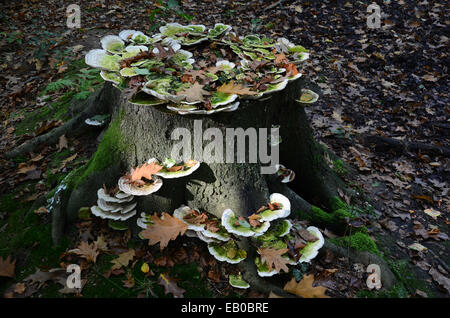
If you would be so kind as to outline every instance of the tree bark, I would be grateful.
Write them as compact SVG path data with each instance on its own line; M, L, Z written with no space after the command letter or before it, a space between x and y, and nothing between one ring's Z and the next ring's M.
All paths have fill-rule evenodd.
M124 173L131 168L142 164L151 158L163 159L171 156L172 148L180 141L170 139L174 129L183 128L191 133L191 147L194 159L198 156L194 139L194 124L198 132L200 119L202 132L209 128L219 129L225 142L228 128L256 129L265 128L269 131L275 126L279 126L281 141L279 147L280 163L295 171L296 177L289 187L309 202L332 209L332 198L336 196L340 182L324 161L321 154L321 150L314 140L303 106L296 101L305 82L301 79L289 84L283 91L273 94L269 99L261 101L243 100L236 111L216 113L211 115L180 115L169 112L162 107L134 105L115 94L103 94L116 97L107 103L113 114L113 119L121 117L120 130L122 142L126 145L126 150L117 155L119 160L103 173L97 172L79 185L69 199L68 220L73 220L79 208L95 204L95 191L105 183L111 186ZM162 188L154 194L139 198L138 209L145 212L162 211L171 212L182 204L205 210L219 217L225 209L230 208L238 215L248 216L268 201L270 192L265 176L261 174L261 162L249 163L249 145L247 140L245 150L245 162L237 163L237 154L233 152L234 163L202 163L199 169L189 176L176 179L164 179ZM212 141L203 139L200 143L202 149ZM106 90L115 89L107 84ZM225 144L223 158L227 156Z

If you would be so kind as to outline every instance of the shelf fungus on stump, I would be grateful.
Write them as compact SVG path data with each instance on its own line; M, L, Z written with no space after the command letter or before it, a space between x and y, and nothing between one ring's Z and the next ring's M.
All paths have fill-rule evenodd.
M249 99L259 99L266 95L284 90L289 82L297 79L303 75L295 67L308 58L309 54L305 48L295 45L283 38L273 39L257 35L237 36L229 25L218 23L212 28L208 29L203 25L183 25L176 23L169 23L159 28L159 32L151 36L136 30L123 30L118 35L107 35L101 39L102 49L94 49L88 52L85 59L87 64L102 71L101 75L104 80L113 82L116 87L122 90L126 89L130 91L132 103L140 105L165 105L167 110L183 115L193 114L198 115L210 115L215 113L235 111L239 105L238 98ZM221 51L217 57L201 51L209 46Z
M121 191L108 191L104 188L100 188L97 192L97 205L92 206L91 210L94 215L101 218L116 221L124 221L136 215L136 202L130 202L134 199L133 195L127 194Z

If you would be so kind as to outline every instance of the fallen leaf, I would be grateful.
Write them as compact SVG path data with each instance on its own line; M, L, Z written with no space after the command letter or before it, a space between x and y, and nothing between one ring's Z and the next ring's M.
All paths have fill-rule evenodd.
M144 163L142 166L138 166L136 169L132 169L131 173L127 175L127 176L130 181L131 182L135 182L140 180L143 178L147 178L145 179L151 180L153 175L160 171L163 167L153 162L149 163L151 164Z
M158 281L158 283L164 287L166 295L170 293L172 293L174 298L184 298L184 294L185 290L177 286L176 281L168 276L167 274L160 274Z
M424 212L425 213L430 216L435 220L438 219L436 218L442 214L440 212L435 210L431 208L429 209L425 209Z
M314 277L311 273L310 275L305 275L300 282L296 282L295 278L292 278L284 287L285 291L302 297L303 298L331 298L325 294L326 288L322 286L313 287Z
M217 92L225 93L229 94L246 95L255 95L259 92L251 91L249 87L245 87L241 84L235 84L233 80L228 83L226 83L221 86L217 88Z
M179 235L183 235L187 229L187 225L180 220L164 212L163 211L162 218L158 217L157 214L152 215L151 218L153 222L151 225L148 225L147 229L141 232L142 237L149 239L149 245L153 245L159 242L161 250L165 248L168 244L170 240L175 240Z
M270 248L259 248L258 250L260 254L262 264L267 263L269 271L271 271L274 266L274 268L279 274L282 269L286 272L290 271L286 265L289 264L289 259L281 257L289 250L287 248L276 250L278 249Z
M80 243L80 245L75 249L69 250L68 253L73 253L78 255L85 259L89 262L91 262L95 263L98 255L99 255L99 251L97 247L94 242L90 244L86 241L84 241Z
M184 95L187 97L185 98L187 102L191 102L204 101L204 96L208 96L212 94L211 93L203 89L204 85L202 85L197 82L194 83L194 84L187 89L181 91L176 94L179 95Z
M135 255L135 251L134 249L130 249L130 250L124 253L119 254L119 257L115 259L114 259L110 262L114 265L111 268L111 270L115 270L119 269L123 266L124 267L128 266L129 262L132 261Z
M58 148L58 152L59 152L63 149L67 149L68 147L68 142L66 137L64 136L66 135L62 135L59 137Z
M16 260L12 261L11 260L11 256L8 256L6 259L0 258L0 276L7 277L15 277L15 272L14 274L15 268L15 264Z

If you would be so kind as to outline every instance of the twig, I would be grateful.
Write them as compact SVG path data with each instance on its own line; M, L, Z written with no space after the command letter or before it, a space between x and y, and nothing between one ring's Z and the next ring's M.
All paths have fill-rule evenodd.
M264 11L270 10L281 4L287 0L280 0L276 2L269 6L264 9Z

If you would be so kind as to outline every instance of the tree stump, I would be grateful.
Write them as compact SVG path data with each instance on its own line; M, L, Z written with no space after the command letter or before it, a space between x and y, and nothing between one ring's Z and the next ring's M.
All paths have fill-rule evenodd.
M99 103L99 97L104 108L103 112L112 114L111 122L105 132L96 152L85 166L71 173L59 188L53 200L53 238L56 244L60 240L67 226L76 220L80 208L95 205L97 198L97 190L104 185L114 187L120 177L132 167L138 166L152 158L163 159L171 156L172 148L180 141L170 138L175 128L183 128L192 133L190 145L196 158L195 147L205 148L212 140L203 140L195 146L194 126L201 123L202 131L212 127L223 134L224 140L228 129L266 128L269 132L273 126L278 126L281 139L279 146L279 163L295 171L296 177L287 187L275 175L261 174L261 167L267 164L249 162L249 146L245 147L245 162L237 162L237 154L233 152L234 163L215 162L211 163L202 162L199 168L191 175L175 179L164 179L161 189L149 195L137 197L137 213L172 212L183 204L211 213L220 218L225 209L232 209L237 216L250 216L262 205L266 203L271 193L278 192L289 198L292 212L300 211L305 215L315 215L312 203L333 212L338 209L337 188L346 189L323 159L323 150L314 140L303 105L296 101L300 96L302 87L308 84L301 78L292 82L282 91L272 94L268 100L243 100L236 111L217 113L210 115L178 115L159 107L133 105L123 98L120 91L107 83L96 96L86 101L86 108L91 103ZM259 277L253 262L257 252L250 245L249 239L240 237L238 245L249 252L246 260L240 264L244 279L254 288L265 293L273 292L286 295L280 287ZM339 219L331 217L328 222L316 225L332 228ZM127 221L137 235L136 217Z
M211 115L181 115L169 112L156 106L143 106L131 104L120 96L120 92L108 84L102 89L107 91L116 90L113 94L103 94L111 99L106 104L112 114L111 124L99 146L99 150L88 163L84 170L78 173L71 185L72 194L67 195L67 222L75 220L79 207L93 205L96 200L96 190L104 184L108 186L116 185L118 179L124 172L145 162L151 158L163 159L170 157L174 145L181 141L170 138L175 128L182 128L191 133L191 149L195 160L203 161L198 156L198 148L205 149L211 141L194 135L194 124L196 131L204 132L209 128L213 128L220 132L226 142L227 129L241 128L245 131L249 128L264 128L269 132L275 126L279 126L281 141L279 145L279 162L295 172L296 176L293 182L289 184L290 188L309 201L333 210L333 199L337 194L336 189L340 182L323 160L320 146L314 140L303 106L297 102L304 81L300 79L289 84L283 91L272 94L268 100L243 100L236 111L216 113ZM160 190L148 196L138 198L138 211L163 211L172 212L182 204L205 210L219 217L225 209L230 208L238 215L248 216L267 200L272 190L267 180L268 175L261 174L261 167L270 165L259 162L250 163L248 138L245 149L245 162L239 162L236 153L231 154L234 163L202 163L199 169L189 176L176 179L164 179L164 184ZM259 142L267 147L269 142L267 133L259 137ZM223 145L223 160L230 156ZM103 158L106 154L111 158Z

